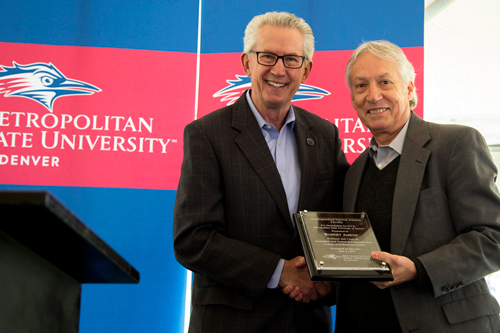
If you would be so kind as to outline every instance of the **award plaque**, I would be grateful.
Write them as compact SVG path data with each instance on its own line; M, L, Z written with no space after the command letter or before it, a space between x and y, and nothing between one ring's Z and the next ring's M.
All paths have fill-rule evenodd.
M387 264L371 258L371 251L380 251L380 248L366 213L345 213L302 211L294 215L304 251L308 269L312 280L330 280L359 279L392 281L393 277Z

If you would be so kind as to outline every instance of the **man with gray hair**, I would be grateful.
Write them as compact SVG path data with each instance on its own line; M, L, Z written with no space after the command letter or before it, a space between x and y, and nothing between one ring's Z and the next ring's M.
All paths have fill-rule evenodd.
M192 310L189 332L331 332L332 328L330 307L324 305L332 288L330 282L311 282L306 268L296 268L294 263L303 258L302 245L291 216L300 210L335 211L342 209L343 183L348 164L342 151L337 126L290 103L294 95L309 76L313 65L314 39L311 28L304 20L291 14L273 12L254 17L245 30L244 49L241 60L245 74L251 78L251 89L247 91L233 104L218 110L186 126L184 136L184 155L175 206L173 228L175 254L178 261L194 273L192 292ZM282 293L282 287L288 293L293 292L297 302Z
M382 251L372 253L372 257L390 264L395 281L383 282L343 281L337 285L337 307L336 332L500 332L499 305L490 293L484 277L500 269L500 196L495 184L497 171L484 139L479 132L469 127L456 125L440 125L424 121L412 111L417 101L414 83L415 75L413 67L399 47L386 41L373 41L362 44L353 52L346 69L346 81L351 93L352 104L362 122L369 128L373 135L369 148L357 158L347 173L344 190L344 211L364 212L368 214Z

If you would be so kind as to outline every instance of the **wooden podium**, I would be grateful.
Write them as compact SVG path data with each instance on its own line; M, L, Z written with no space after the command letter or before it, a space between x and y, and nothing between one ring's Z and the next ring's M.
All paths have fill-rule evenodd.
M81 287L81 283L139 283L139 272L111 248L48 192L14 191L0 191L0 333L33 332L67 333L78 332L79 328Z

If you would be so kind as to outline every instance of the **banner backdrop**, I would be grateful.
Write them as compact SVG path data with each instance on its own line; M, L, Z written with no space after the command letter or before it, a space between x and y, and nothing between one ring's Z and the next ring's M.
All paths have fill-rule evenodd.
M172 245L172 214L182 158L183 130L186 124L234 101L251 84L240 64L244 30L252 16L269 11L289 11L303 18L310 24L315 34L316 48L311 76L295 96L293 103L332 121L339 127L345 153L350 163L366 148L371 135L359 121L351 105L343 73L351 51L364 40L386 39L402 47L417 71L416 85L420 103L415 111L422 116L423 88L423 27L424 1L404 2L355 0L351 1L265 1L242 2L207 0L203 1L89 1L19 0L5 3L1 11L0 40L0 189L45 189L51 192L141 273L139 285L83 285L80 332L183 332L186 283L186 270L175 261Z

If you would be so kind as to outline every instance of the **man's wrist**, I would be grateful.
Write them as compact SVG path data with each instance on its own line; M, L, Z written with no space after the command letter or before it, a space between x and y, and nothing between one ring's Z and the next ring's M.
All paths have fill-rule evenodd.
M272 289L276 289L279 285L280 280L285 261L284 259L280 259L270 280L267 285L267 288Z

